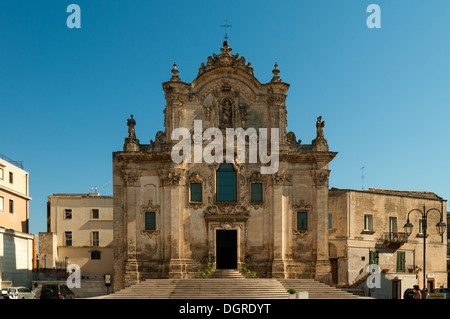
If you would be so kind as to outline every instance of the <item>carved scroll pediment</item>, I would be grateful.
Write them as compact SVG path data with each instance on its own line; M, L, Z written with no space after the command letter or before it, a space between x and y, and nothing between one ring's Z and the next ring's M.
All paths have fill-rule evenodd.
M199 76L207 71L220 67L226 67L228 66L238 68L253 75L253 68L250 63L247 63L244 57L239 57L239 54L234 54L236 55L231 54L232 48L229 47L228 41L225 41L223 47L220 49L222 53L218 55L214 53L212 57L208 56L206 66L203 62L199 69L198 76Z
M141 208L144 210L160 211L160 205L155 204L154 205L153 200L147 200L149 201L145 204L141 205Z
M204 179L199 173L195 172L190 174L188 179L188 183L203 183L204 181Z
M214 205L209 206L205 209L204 216L206 218L243 218L247 219L249 216L249 212L247 208L243 206L239 205L235 203L217 203Z
M306 203L305 200L302 199L292 206L292 208L294 213L300 210L310 210L312 206L311 205Z
M263 182L264 179L261 173L257 171L255 172L253 172L249 178L249 181L252 182Z

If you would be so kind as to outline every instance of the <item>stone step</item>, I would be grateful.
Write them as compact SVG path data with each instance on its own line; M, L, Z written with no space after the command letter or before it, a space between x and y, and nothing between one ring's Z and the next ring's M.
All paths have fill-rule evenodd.
M343 290L325 284L317 281L304 279L280 279L280 281L286 289L293 288L299 291L299 290L308 291L310 299L360 299L360 297Z
M149 279L104 297L107 299L288 299L287 288L293 288L299 290L307 291L310 299L356 299L363 298L334 287L324 284L312 279L291 279L257 278L234 277L237 273L241 275L238 271L226 271L219 271L218 275L224 277L213 277L194 279ZM228 275L233 277L225 277Z

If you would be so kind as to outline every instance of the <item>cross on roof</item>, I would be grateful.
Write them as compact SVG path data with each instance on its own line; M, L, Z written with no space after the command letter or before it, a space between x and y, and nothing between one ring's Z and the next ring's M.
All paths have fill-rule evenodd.
M232 27L232 25L229 25L227 21L228 20L225 20L225 24L224 25L220 25L220 27L224 27L225 29L225 35L224 39L227 40L228 40L227 29L228 27Z

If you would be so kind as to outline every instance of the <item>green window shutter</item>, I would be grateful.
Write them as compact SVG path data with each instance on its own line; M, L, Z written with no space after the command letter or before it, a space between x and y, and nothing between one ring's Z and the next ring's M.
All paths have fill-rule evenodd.
M145 230L156 230L156 214L153 212L146 212L145 215Z
M307 212L297 212L297 230L307 230Z
M379 256L378 251L370 251L369 256L369 264L377 264L378 266L379 262Z
M262 183L251 183L251 202L262 202Z
M405 252L402 251L398 251L397 254L397 272L405 272L406 268L405 265Z
M193 202L202 202L202 183L191 183L190 186L190 201Z
M328 214L328 229L332 229L333 228L332 215L333 214Z
M222 163L219 168L216 174L216 200L219 202L232 202L236 201L236 192L237 188L236 183L236 172L234 169L232 164L228 163Z

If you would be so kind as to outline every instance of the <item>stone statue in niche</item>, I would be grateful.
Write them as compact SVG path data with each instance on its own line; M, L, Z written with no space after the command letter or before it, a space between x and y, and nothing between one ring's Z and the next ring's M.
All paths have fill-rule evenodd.
M218 103L214 96L210 93L205 99L203 102L204 119L209 122L209 126L212 127L217 127L218 116L215 114L218 114L218 107L219 109Z
M223 127L232 127L232 107L231 102L229 99L225 99L223 102L222 109L222 114L221 123Z

